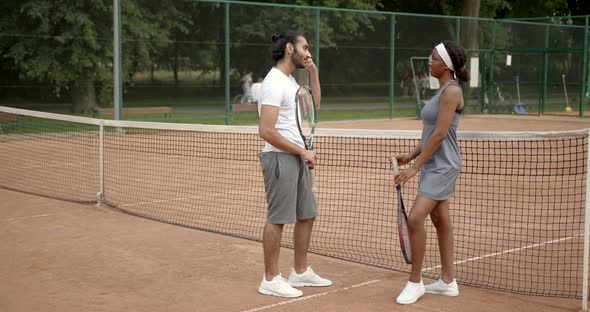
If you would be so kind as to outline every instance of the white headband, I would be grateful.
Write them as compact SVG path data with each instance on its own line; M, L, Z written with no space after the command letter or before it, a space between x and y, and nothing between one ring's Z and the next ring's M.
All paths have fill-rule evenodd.
M435 48L445 64L450 70L454 72L455 70L453 64L449 55L443 43L439 43L439 44L435 46Z

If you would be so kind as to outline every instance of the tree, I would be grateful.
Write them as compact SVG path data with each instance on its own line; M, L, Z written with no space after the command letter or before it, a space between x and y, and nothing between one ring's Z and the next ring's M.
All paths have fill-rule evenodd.
M567 0L568 7L570 12L572 16L586 15L590 14L590 3L589 1L579 0Z
M192 33L191 27L194 23L193 18L198 15L197 2L189 0L165 0L159 1L139 0L134 8L127 7L122 18L125 26L123 33L123 39L131 45L125 52L130 53L132 57L127 60L133 62L126 66L127 79L129 83L137 71L142 71L148 68L152 69L156 59L171 58L175 81L178 82L179 58L181 54L178 42L187 40L186 36Z
M313 53L316 44L314 39L316 34L315 21L317 11L315 9L302 8L269 7L232 5L231 17L232 67L240 73L250 70L254 70L256 76L261 76L273 65L270 57L271 35L287 29L291 29L305 33ZM340 59L345 60L355 59L354 64L350 64L346 68L329 66L336 61L331 58L321 57L322 78L326 86L336 79L345 79L342 74L345 69L350 77L355 77L354 72L355 68L362 68L365 63L373 61L370 56L360 58L359 50L342 49L346 46L357 45L376 32L375 25L380 21L384 20L384 15L353 13L338 11L324 11L320 11L320 44L323 49L321 53L331 52ZM381 1L325 0L292 0L288 1L267 1L265 2L323 7L332 7L365 10L375 10L380 7ZM384 32L382 35L388 42L389 36ZM347 56L352 53L356 51L356 56Z
M112 85L113 31L112 0L62 1L41 0L3 1L0 6L3 13L0 17L0 31L7 35L0 42L0 59L6 70L18 72L23 79L46 83L52 86L56 94L64 92L71 95L73 113L87 113L97 104L97 95L96 86L105 86L98 91L104 94L101 98L102 105L110 105L109 93ZM180 27L181 22L175 17L180 13L174 9L174 1L124 0L122 4L122 33L123 65L125 76L128 80L138 71L150 63L151 55L169 43L168 33L172 27Z
M479 24L477 19L468 19L464 21L464 26L461 33L462 36L461 41L466 49L471 50L477 50L479 46ZM461 16L478 18L480 13L480 0L463 0L461 5L462 9Z
M96 98L94 84L95 80L104 80L107 76L107 64L111 63L112 47L112 29L109 25L112 19L106 18L112 9L102 1L78 1L73 4L60 1L26 0L21 2L11 1L3 3L3 14L0 20L0 30L11 35L0 41L1 57L13 64L14 68L26 79L35 80L49 83L57 94L63 89L69 89L72 95L73 111L78 113L87 111L96 104Z

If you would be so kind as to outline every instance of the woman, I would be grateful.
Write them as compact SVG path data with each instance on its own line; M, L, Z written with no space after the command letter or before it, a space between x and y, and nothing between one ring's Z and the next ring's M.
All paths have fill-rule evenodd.
M469 72L465 66L466 60L465 50L456 42L447 41L436 46L431 52L429 60L429 69L432 76L438 79L441 86L422 110L423 130L420 143L409 154L395 156L400 165L407 164L416 159L413 165L402 171L394 178L396 186L404 183L420 172L420 178L418 192L413 206L408 217L408 223L411 241L413 263L409 281L395 301L400 304L412 304L426 292L450 296L458 296L459 292L454 276L453 259L453 233L449 210L449 199L454 193L456 180L461 168L461 157L456 137L456 131L464 106L462 90L457 81L469 81ZM426 243L425 219L429 214L436 229L438 238L442 268L442 276L437 282L424 286L421 275Z

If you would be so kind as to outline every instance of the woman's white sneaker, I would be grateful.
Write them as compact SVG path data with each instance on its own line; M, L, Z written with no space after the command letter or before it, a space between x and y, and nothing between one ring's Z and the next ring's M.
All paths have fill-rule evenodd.
M422 281L418 283L408 282L405 287L395 301L399 304L411 304L416 302L420 297L424 295L425 291L425 287Z
M447 296L458 296L459 294L458 286L455 279L449 284L447 284L441 279L439 279L439 280L435 282L425 286L425 289L427 293L433 294L437 294Z
M267 281L264 275L262 281L258 290L260 294L269 295L283 297L299 297L303 294L302 291L292 287L286 279L284 279L280 274L276 276L270 281Z

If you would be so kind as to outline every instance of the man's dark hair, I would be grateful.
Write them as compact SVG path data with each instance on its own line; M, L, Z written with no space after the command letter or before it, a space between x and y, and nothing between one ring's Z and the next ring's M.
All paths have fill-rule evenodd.
M283 32L279 35L273 35L272 38L273 45L272 52L272 58L276 63L285 56L285 48L287 43L291 43L291 44L295 45L298 37L304 37L303 33L292 31L294 30L288 30Z

